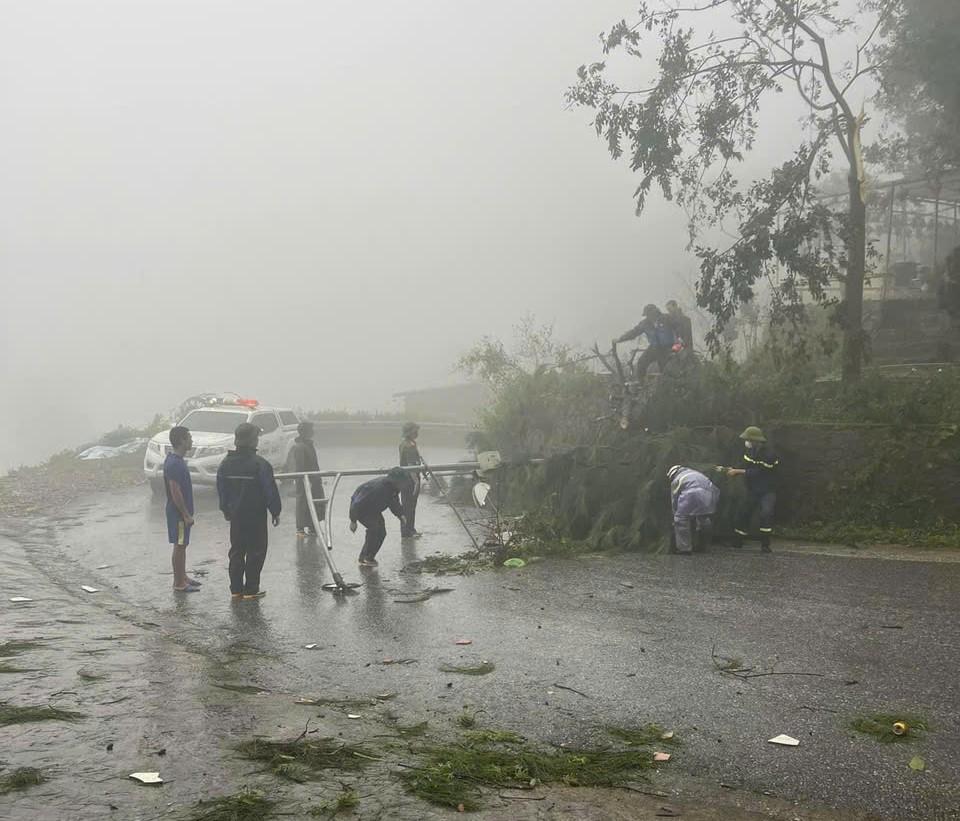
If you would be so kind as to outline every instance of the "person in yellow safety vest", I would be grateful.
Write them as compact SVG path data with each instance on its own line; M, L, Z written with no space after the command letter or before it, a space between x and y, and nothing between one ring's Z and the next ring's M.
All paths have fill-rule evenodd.
M736 518L734 548L741 548L749 533L749 526L754 513L759 507L759 523L761 551L770 554L776 501L776 489L775 478L780 459L769 445L760 427L748 426L740 436L744 444L742 459L743 468L726 468L727 476L745 476L748 497Z

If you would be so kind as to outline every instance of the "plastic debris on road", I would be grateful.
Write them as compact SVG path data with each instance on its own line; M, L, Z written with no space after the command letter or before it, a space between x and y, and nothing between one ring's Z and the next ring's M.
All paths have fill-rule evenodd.
M99 589L86 585L82 585L81 588L84 592L90 593L94 593L99 592Z
M921 771L925 770L925 760L920 756L914 756L910 761L908 765L911 770L917 771Z
M128 777L144 784L160 784L164 783L158 772L136 772L130 774Z
M21 596L16 596L9 599L10 602L17 603L32 602L35 601L31 598Z
M466 639L459 639L455 641L455 645L462 646L467 646L473 644L472 640Z
M664 762L669 761L671 757L671 753L659 752L655 752L653 761L658 762Z
M509 558L504 561L503 564L504 567L513 568L521 568L526 566L526 562L520 558Z
M799 746L799 740L784 734L780 734L768 740L768 743L771 743L784 746Z
M310 643L312 644L308 644L304 645L304 649L312 650L316 649L320 646L319 645L315 643Z
M358 714L347 714L347 718L350 719L359 719L362 717Z

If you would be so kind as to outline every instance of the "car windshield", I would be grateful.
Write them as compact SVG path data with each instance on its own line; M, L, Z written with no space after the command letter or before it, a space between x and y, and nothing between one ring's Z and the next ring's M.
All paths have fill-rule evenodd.
M206 410L192 410L180 423L192 431L214 433L232 434L240 423L247 421L247 412L226 412Z

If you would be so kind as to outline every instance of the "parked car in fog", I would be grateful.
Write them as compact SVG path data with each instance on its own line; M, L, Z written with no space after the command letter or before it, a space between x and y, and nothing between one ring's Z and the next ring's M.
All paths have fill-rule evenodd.
M297 432L299 419L292 409L261 406L255 400L226 398L189 411L177 424L187 427L191 431L194 447L185 456L194 483L200 485L215 485L218 467L226 454L233 446L235 429L239 424L246 422L256 425L261 431L258 453L270 462L276 470L282 470ZM149 440L144 459L144 472L155 494L163 494L163 463L171 448L168 430L156 434Z

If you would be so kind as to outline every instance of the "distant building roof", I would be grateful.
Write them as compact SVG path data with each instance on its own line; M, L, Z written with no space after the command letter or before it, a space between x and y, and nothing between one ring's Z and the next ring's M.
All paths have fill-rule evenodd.
M435 394L453 392L458 392L486 390L486 386L481 383L474 382L472 383L462 383L454 385L432 387L408 390L395 393L393 397L404 397L428 394Z

